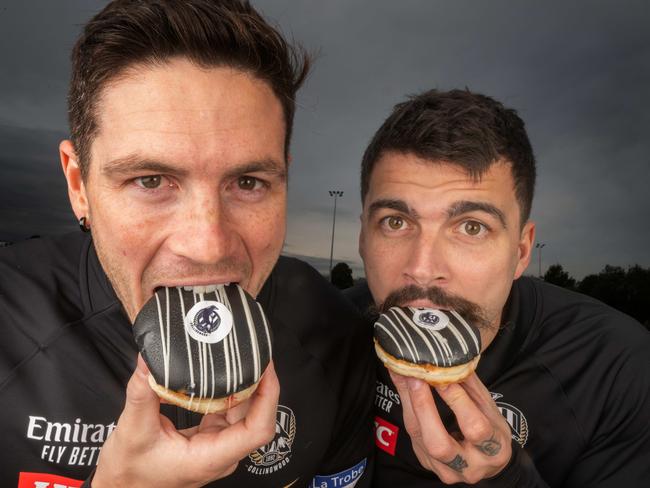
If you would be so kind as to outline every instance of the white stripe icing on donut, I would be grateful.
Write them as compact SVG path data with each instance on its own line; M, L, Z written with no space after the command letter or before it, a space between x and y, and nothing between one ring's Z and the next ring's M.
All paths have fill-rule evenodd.
M188 394L190 403L196 398L222 398L248 388L259 381L263 372L271 358L271 329L262 308L237 285L218 285L214 291L199 293L181 287L160 289L145 305L137 317L133 327L135 338L156 383L166 388Z
M457 312L440 310L408 307L393 307L385 313L381 315L375 324L375 338L380 346L389 354L397 358L416 364L430 364L442 367L449 367L468 362L480 353L480 333L477 328L469 324Z

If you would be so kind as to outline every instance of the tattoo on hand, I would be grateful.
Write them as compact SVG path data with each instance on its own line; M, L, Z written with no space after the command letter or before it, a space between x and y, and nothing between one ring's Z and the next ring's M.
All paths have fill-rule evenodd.
M495 456L500 452L501 448L501 443L495 439L494 432L490 439L483 441L479 444L475 445L481 452L488 456Z
M467 468L468 466L467 462L459 455L457 455L453 460L447 463L443 463L445 464L452 469L460 473L464 470L463 469Z

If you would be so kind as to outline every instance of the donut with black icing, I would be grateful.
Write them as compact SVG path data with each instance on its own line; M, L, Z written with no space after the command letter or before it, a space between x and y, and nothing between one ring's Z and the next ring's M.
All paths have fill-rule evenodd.
M204 413L223 411L247 398L252 394L271 359L272 349L270 327L261 306L237 284L206 287L214 291L205 292L205 287L166 287L158 289L137 315L133 328L135 339L142 356L150 371L149 383L158 395L169 402L193 411Z
M376 354L387 368L401 375L419 378L434 386L439 386L459 382L471 374L475 369L480 357L481 347L481 337L478 328L464 320L458 313L452 310L440 310L428 308L402 307L393 307L380 316L374 325L374 339Z

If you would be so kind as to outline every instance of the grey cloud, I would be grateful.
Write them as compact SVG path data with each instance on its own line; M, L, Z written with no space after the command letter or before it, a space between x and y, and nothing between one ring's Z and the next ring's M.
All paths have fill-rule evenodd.
M538 236L545 243L542 268L559 261L577 277L600 270L606 263L649 265L650 230L639 224L647 220L650 197L647 191L649 143L645 134L649 124L650 35L647 28L650 18L644 2L451 2L340 2L292 7L271 2L257 2L308 47L321 47L322 54L301 97L303 109L298 113L291 197L297 203L322 198L314 189L345 185L353 192L339 206L351 210L340 218L352 225L358 223L358 163L368 140L392 107L407 94L435 87L443 89L465 86L490 95L517 109L526 121L539 164L539 180L533 215L538 222ZM356 236L348 235L344 245L350 255L356 248Z
M325 276L329 276L329 258L314 257L310 255L296 254L286 251L282 255L296 258L307 262L318 271ZM363 268L353 262L343 259L335 259L331 262L333 267L340 262L344 262L349 265L353 273L353 278L358 278L364 275Z
M56 234L76 228L74 217L68 201L65 180L59 166L57 146L64 134L52 131L20 129L0 126L0 145L3 149L0 159L0 240L19 240L34 235Z
M358 193L359 160L368 141L393 106L408 94L435 87L443 89L465 87L491 95L518 110L526 122L539 164L538 188L533 213L544 248L542 268L559 261L576 277L599 270L606 264L649 266L650 230L646 225L650 203L647 129L650 125L650 29L650 12L645 1L585 1L567 2L507 1L341 0L327 1L255 0L254 4L309 49L320 52L310 79L299 95L290 182L288 248L293 253L329 260L332 201L326 190L343 189L346 195L338 201L335 253L358 267L357 234L360 205ZM33 142L49 138L53 141L66 132L65 107L70 49L82 23L105 3L82 0L50 1L11 2L0 14L0 122L6 126L55 131L57 137L36 131L24 141L1 131L2 157L0 164L1 232L16 232L17 221L23 229L60 228L69 210L61 177L57 177L56 147ZM16 174L19 167L36 169L49 185L30 183L34 173ZM26 199L25 186L42 192ZM537 273L537 254L529 271Z

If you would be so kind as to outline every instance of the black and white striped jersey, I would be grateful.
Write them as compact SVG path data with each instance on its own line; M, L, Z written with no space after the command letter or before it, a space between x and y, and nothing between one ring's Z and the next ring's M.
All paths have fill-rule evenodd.
M650 333L633 319L595 300L531 278L515 280L505 311L502 327L494 340L482 354L477 373L511 428L514 455L509 466L497 477L479 482L481 487L640 487L650 486ZM401 400L383 364L378 362L375 407L375 439L377 454L373 486L380 488L404 487L429 488L446 486L432 473L423 468L416 457L403 422ZM459 431L454 415L434 392L439 412L449 432ZM369 290L353 289L346 294L367 309ZM395 334L397 344L404 341Z
M0 425L2 453L0 460L0 487L78 486L93 473L103 442L114 428L123 407L126 384L134 369L138 350L132 328L99 263L89 236L81 233L54 238L35 239L0 249ZM312 268L297 259L281 257L257 298L266 315L273 340L272 354L281 389L274 439L241 460L235 473L208 486L221 487L346 486L369 487L373 453L372 436L372 407L375 376L371 333L352 306ZM197 425L202 415L165 404L160 408L179 429ZM210 387L209 352L191 367L207 392ZM250 359L253 376L259 372L265 351L258 342L248 349L255 357L241 357L242 367ZM240 380L237 358L232 365L229 378L236 383ZM209 325L199 324L204 331Z

